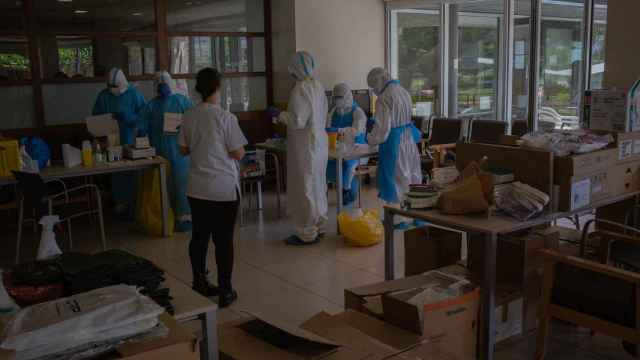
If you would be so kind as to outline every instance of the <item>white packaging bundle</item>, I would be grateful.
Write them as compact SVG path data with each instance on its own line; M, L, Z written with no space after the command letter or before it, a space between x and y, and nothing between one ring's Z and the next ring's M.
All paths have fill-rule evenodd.
M134 286L118 285L92 291L74 296L40 304L26 308L17 313L4 330L1 339L0 347L16 351L16 360L26 360L35 359L48 354L52 354L93 342L136 335L147 331L158 325L158 317L165 310L150 299L140 294Z

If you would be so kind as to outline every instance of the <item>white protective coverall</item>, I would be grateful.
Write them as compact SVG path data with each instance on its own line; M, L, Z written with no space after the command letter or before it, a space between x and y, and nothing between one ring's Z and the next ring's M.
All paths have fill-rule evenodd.
M280 114L279 121L287 125L287 204L289 211L292 215L295 228L295 235L304 243L314 243L324 231L323 227L328 215L326 172L328 157L328 140L325 128L328 109L328 104L324 88L320 82L314 79L315 65L313 58L309 53L302 51L294 55L289 66L289 73L296 79L296 83L290 95L287 111Z
M367 138L368 143L373 146L385 143L389 138L392 129L402 127L412 122L412 101L409 93L399 84L393 81L386 70L381 68L375 68L370 73L367 80L369 85L374 91L378 97L376 104L375 123ZM410 128L406 128L402 134L399 145L398 154L395 166L395 174L394 181L396 190L400 200L409 190L409 184L420 184L422 180L421 161L417 145Z

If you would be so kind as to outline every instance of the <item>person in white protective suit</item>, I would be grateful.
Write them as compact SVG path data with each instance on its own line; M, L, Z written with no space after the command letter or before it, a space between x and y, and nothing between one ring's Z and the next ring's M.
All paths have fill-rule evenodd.
M289 66L289 73L296 79L296 84L291 92L287 111L281 113L278 120L287 125L287 205L292 215L295 228L295 233L284 241L289 245L305 245L317 242L322 234L328 211L327 196L326 171L328 159L328 139L325 128L328 111L328 104L324 88L320 82L314 79L315 69L315 61L309 53L302 51L294 55Z
M367 118L365 113L354 100L353 94L350 85L342 83L335 86L333 92L334 107L330 112L327 121L327 130L337 132L343 135L343 141L347 144L365 144ZM355 174L356 169L359 164L368 162L368 159L343 160L342 178L343 190L343 205L347 206L353 203L357 198L359 188L360 184ZM327 180L336 184L337 169L335 160L330 160L328 164L327 173Z
M377 172L377 183L380 199L388 205L398 205L409 190L410 184L420 184L422 180L421 162L419 152L416 143L420 141L421 134L412 121L412 101L410 95L400 84L398 80L393 80L387 71L382 68L375 68L369 74L367 80L369 85L378 97L375 108L376 112L374 118L375 122L373 128L366 138L369 145L379 145L379 162Z

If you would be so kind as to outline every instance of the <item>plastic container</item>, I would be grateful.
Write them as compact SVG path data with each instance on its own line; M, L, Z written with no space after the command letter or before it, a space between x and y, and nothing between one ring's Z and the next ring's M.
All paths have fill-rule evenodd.
M0 143L0 176L11 176L11 171L19 171L21 168L21 160L19 142L16 140L2 140Z
M82 165L88 167L93 166L93 155L92 146L90 142L88 141L83 141L82 146Z
M338 132L333 132L331 131L327 133L328 137L329 150L331 151L335 151L337 150L338 136Z

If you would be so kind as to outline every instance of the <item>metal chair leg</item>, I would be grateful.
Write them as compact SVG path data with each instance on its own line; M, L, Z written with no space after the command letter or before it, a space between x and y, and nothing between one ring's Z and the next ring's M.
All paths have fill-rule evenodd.
M102 243L103 251L107 251L107 247L106 238L104 224L103 213L102 202L99 190L96 189L96 198L98 210L98 214L100 231L101 239Z
M18 226L16 246L15 264L19 264L20 258L21 239L22 237L24 217L24 198L23 200L22 196L18 202Z
M71 220L69 219L66 221L67 225L67 229L69 241L69 246L71 251L73 251L73 242L71 224Z
M257 200L257 209L259 210L263 210L263 205L262 188L262 184L261 180L258 180L256 184L257 186L257 194L256 192Z

